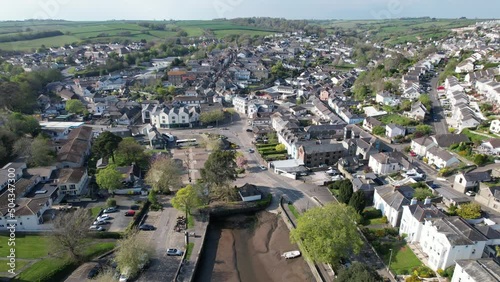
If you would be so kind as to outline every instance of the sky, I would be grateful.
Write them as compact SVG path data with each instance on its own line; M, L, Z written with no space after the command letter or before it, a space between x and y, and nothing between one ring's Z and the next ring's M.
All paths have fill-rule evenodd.
M291 19L382 19L406 17L421 17L426 16L440 18L456 18L460 17L475 18L499 18L500 1L496 0L349 0L342 1L336 0L119 0L0 0L0 20L49 19L61 19L78 21L101 20L173 20L251 17L277 17Z

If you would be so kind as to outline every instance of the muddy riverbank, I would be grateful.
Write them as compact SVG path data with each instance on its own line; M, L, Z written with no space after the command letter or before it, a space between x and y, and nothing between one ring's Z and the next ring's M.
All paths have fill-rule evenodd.
M195 278L196 282L221 281L234 282L279 281L296 282L315 281L307 264L302 258L286 260L280 256L284 252L297 249L296 245L290 243L288 229L280 216L267 212L260 212L255 215L240 215L226 218L211 222L206 237L204 252L200 258L198 271Z

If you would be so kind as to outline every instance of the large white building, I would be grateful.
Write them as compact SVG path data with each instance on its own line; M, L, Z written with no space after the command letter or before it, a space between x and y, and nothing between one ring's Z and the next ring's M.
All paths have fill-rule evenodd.
M200 107L196 106L177 105L171 106L150 104L143 107L142 113L143 119L143 123L148 121L157 128L166 128L187 127L191 127L195 123L199 122L200 111Z
M431 203L430 199L428 198L423 202L418 202L415 198L411 200L411 205L403 206L403 210L399 232L400 235L406 234L406 241L409 243L419 242L421 237L422 232L425 220L431 218L440 218L446 216L434 206Z
M413 198L414 189L408 186L396 187L389 185L381 186L375 188L374 196L373 200L375 208L381 211L384 216L386 216L390 224L394 227L398 227L402 218L403 206L411 204L409 199Z
M448 217L433 219L426 219L421 233L420 244L422 250L428 257L428 266L435 271L446 268L453 265L457 260L470 259L477 259L481 258L488 239L474 228L462 218L456 216L454 217Z
M495 260L491 259L480 259L476 260L460 260L456 261L456 264L451 282L479 282L500 281L500 266Z

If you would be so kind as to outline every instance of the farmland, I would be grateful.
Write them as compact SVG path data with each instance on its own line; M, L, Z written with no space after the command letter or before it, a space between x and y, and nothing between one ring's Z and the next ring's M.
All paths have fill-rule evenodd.
M98 42L107 43L127 40L136 41L143 39L150 41L159 41L171 38L175 38L179 37L178 31L185 31L188 37L200 37L207 31L213 32L214 37L221 38L231 35L236 35L247 34L251 36L258 35L268 35L276 32L276 31L234 24L228 21L218 20L212 21L158 21L154 22L126 21L84 22L56 21L36 21L0 22L0 49L7 51L29 51L43 46L48 47L56 47L68 44L92 42ZM31 40L16 40L16 37L20 39L38 34L44 32L60 32L62 35L39 38ZM156 27L154 28L145 26L148 22Z

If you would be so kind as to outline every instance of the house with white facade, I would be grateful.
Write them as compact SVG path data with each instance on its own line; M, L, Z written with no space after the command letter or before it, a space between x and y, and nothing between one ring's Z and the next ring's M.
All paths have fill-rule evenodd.
M437 145L432 139L432 138L425 136L427 137L416 138L418 139L413 139L410 146L412 151L419 156L425 156L427 153L427 151L434 147L438 146Z
M425 156L428 160L428 164L430 165L434 165L438 168L444 168L452 166L460 163L460 160L452 154L446 150L440 148L434 147L430 149L429 149L426 154Z
M373 200L375 208L381 211L383 215L387 217L389 223L394 227L399 227L402 216L403 210L403 206L411 204L410 203L414 193L414 188L407 186L403 186L397 187L390 185L385 185L383 186L375 187L374 197Z
M493 259L489 258L461 260L457 260L451 282L477 282L496 281L500 281L500 264Z
M370 155L368 165L374 173L381 175L388 175L400 171L401 167L399 161L388 153L381 152L376 154Z
M426 198L424 202L418 202L417 199L413 198L410 203L410 205L403 206L403 210L399 232L400 235L406 234L405 240L409 243L414 243L420 241L421 235L423 228L425 219L434 218L441 218L447 216L438 209L438 208L431 204L430 198Z
M463 219L457 216L440 218L426 219L421 234L421 238L419 244L423 251L428 257L427 262L429 267L435 271L439 269L445 269L450 266L454 265L455 261L466 259L477 259L481 258L488 239Z
M484 152L493 155L500 155L500 138L493 138L486 141L481 144L480 149L484 150Z
M497 119L492 121L491 122L489 130L493 133L498 134L500 133L500 120Z
M247 114L247 110L248 102L249 101L248 97L237 96L232 98L232 103L236 112L243 114Z
M474 63L473 59L470 59L470 58L463 61L456 66L455 72L458 73L465 73L472 72L474 69Z
M81 195L82 191L86 188L89 179L86 168L81 167L79 168L66 168L60 169L58 174L57 183L60 193L68 195L75 196Z
M480 182L487 182L491 180L491 169L486 171L472 172L466 172L468 173L462 172L457 174L454 179L453 188L461 193L464 193L468 191L472 191L477 192L479 188Z
M149 115L151 119L151 124L158 128L165 128L188 127L192 127L194 123L198 123L201 111L200 107L194 107L183 105L175 105L171 106L163 105L156 105L152 107Z
M392 106L397 104L396 101L398 99L396 99L394 94L384 91L376 93L376 99L375 97L376 102L385 105L390 105Z
M403 114L408 117L415 120L422 121L425 119L426 114L428 114L428 112L425 106L419 101L420 102L413 103L411 107L411 110L407 112L404 112Z
M406 129L402 126L395 124L391 123L391 124L386 125L386 137L391 139L400 136L405 136L406 134Z
M367 117L363 122L363 128L370 132L372 132L373 128L378 126L382 126L383 124L383 123L373 117Z

